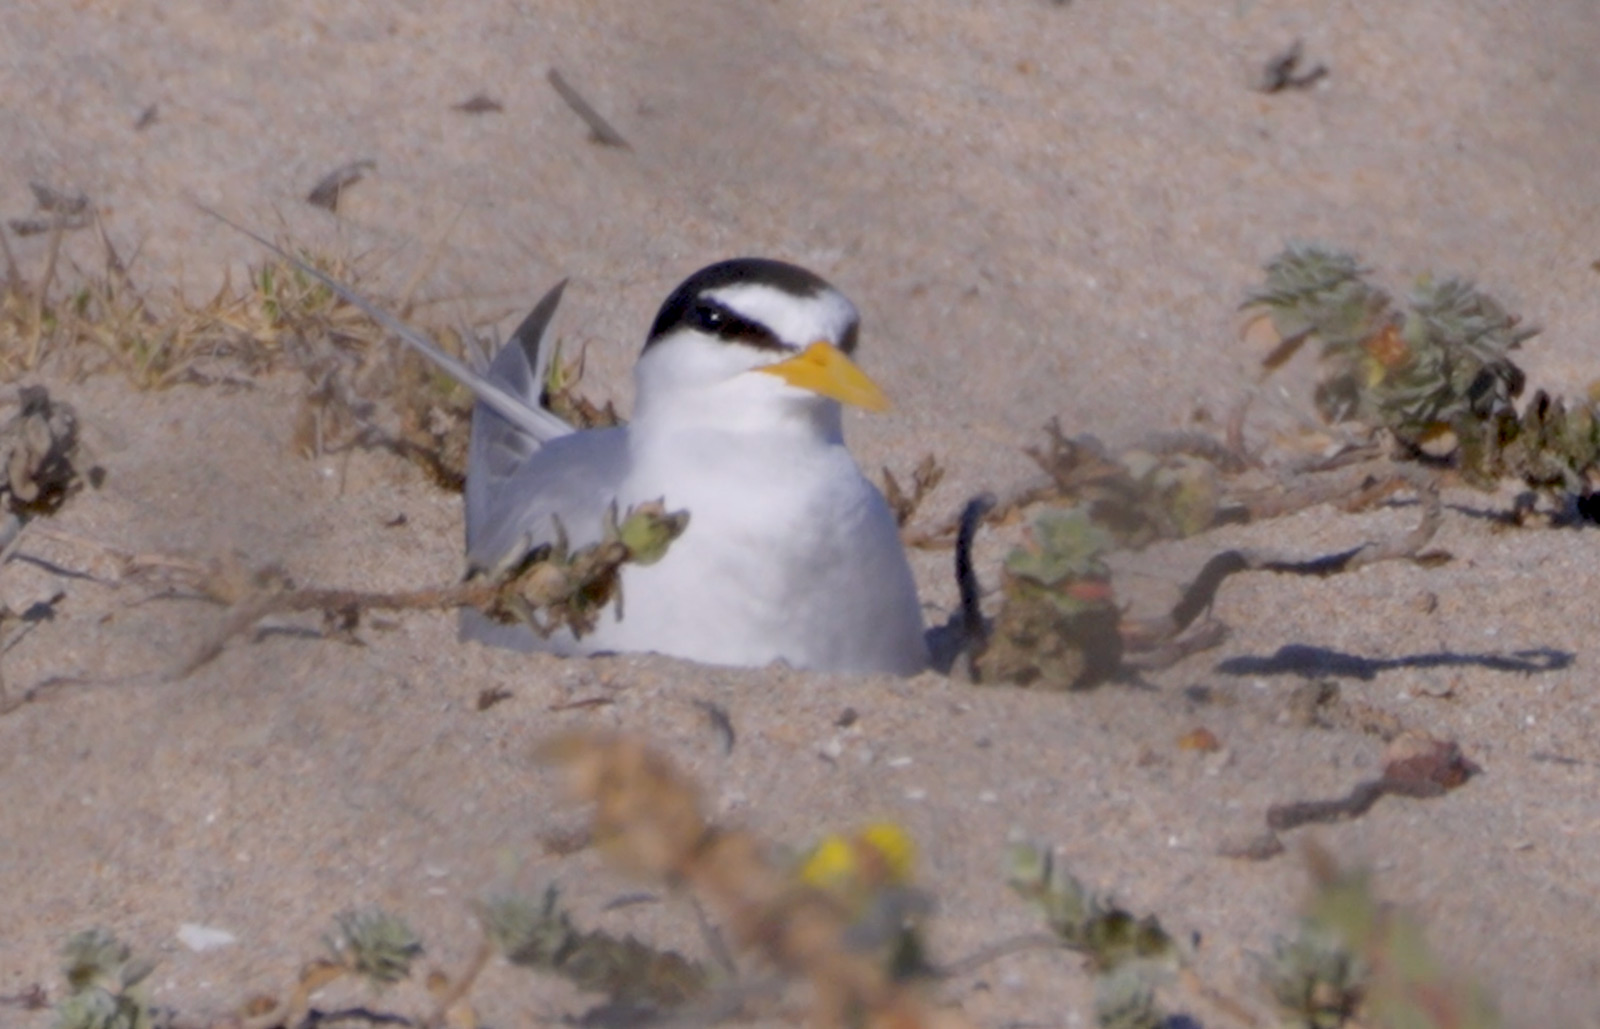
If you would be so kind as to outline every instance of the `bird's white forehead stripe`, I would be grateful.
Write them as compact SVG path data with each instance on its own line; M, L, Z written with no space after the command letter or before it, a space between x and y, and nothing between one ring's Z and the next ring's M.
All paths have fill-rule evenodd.
M707 291L704 295L724 305L738 314L768 327L784 342L803 347L822 338L838 344L847 330L858 318L854 305L841 293L829 288L812 296L799 296L770 286L757 283L742 283Z

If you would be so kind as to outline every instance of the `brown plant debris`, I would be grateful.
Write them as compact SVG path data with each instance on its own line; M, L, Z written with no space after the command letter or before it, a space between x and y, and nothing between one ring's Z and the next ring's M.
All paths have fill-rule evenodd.
M248 569L235 561L202 562L156 555L130 555L99 547L121 562L128 577L153 573L167 581L164 590L175 590L232 607L221 628L189 657L169 670L111 681L55 676L14 695L0 682L0 716L74 686L100 686L133 681L169 682L187 677L220 655L228 643L267 617L319 611L335 634L348 637L362 615L373 611L440 610L471 606L504 621L523 621L544 635L563 627L577 635L590 631L606 605L623 602L619 571L626 562L647 564L659 559L687 525L687 512L667 512L659 501L631 507L624 518L609 514L601 542L570 552L563 542L540 548L508 568L480 572L463 583L389 592L295 587L277 568Z
M343 192L362 179L366 173L376 168L376 161L372 159L358 159L339 166L323 176L306 196L306 202L336 214Z
M83 470L76 414L70 405L52 399L44 386L26 386L18 392L18 412L0 427L0 467L4 474L0 481L0 505L8 515L20 518L53 513L87 481L97 486L104 473L96 466Z
M896 979L882 958L853 944L852 930L858 923L846 901L770 862L765 844L747 831L708 823L697 790L669 760L636 737L584 734L557 738L543 747L546 758L567 768L573 794L595 805L593 820L596 842L611 858L638 873L683 887L716 915L736 946L762 958L781 973L802 978L812 986L813 1003L810 1024L827 1029L862 1026L872 1029L960 1029L970 1024L958 1010L934 1006L916 982Z
M547 80L558 95L567 105L589 128L592 140L597 143L626 150L633 149L629 143L565 78L557 69L551 68L547 74Z
M1418 732L1405 732L1389 743L1382 777L1358 783L1345 797L1332 800L1305 801L1274 805L1267 810L1266 819L1269 829L1283 831L1314 823L1331 823L1353 819L1366 813L1382 796L1389 795L1426 799L1439 796L1462 785L1481 768L1463 756L1456 742L1438 740Z
M1330 73L1328 67L1320 62L1302 72L1303 40L1297 38L1289 48L1267 62L1256 88L1261 93L1272 94L1288 90L1307 90Z
M510 699L514 696L513 691L501 686L494 686L482 689L478 692L475 703L475 710L482 712Z
M1002 606L985 646L975 662L978 680L1066 690L1092 688L1126 670L1161 667L1221 639L1222 631L1215 623L1203 623L1187 636L1183 634L1212 606L1223 581L1242 571L1257 571L1326 577L1387 560L1421 560L1443 517L1439 494L1424 480L1419 525L1397 538L1370 542L1342 552L1311 559L1266 549L1232 549L1211 557L1166 615L1143 618L1128 617L1117 608L1106 555L1116 541L1089 507L1047 508L1038 515L1019 546L1008 555L1002 573Z
M1213 731L1203 726L1199 726L1179 736L1176 743L1179 750L1203 753L1212 753L1222 749L1222 744Z
M12 232L21 237L78 230L92 225L96 214L88 196L82 193L64 193L38 181L29 183L39 215L34 217L9 219L8 225Z
M1481 772L1481 768L1464 756L1455 741L1438 739L1417 730L1408 730L1390 740L1384 754L1384 778L1391 780L1436 786L1443 792L1462 786L1471 776Z
M505 109L500 102L487 94L480 91L465 101L452 105L452 109L463 113L472 114L499 113Z
M893 472L886 466L882 469L885 498L900 527L904 529L915 515L928 495L934 491L943 479L945 471L932 453L924 456L912 472L911 487L909 492L902 487Z
M481 572L456 585L391 592L367 592L350 590L241 587L238 570L218 565L197 585L204 594L236 606L220 631L169 677L185 678L220 654L227 642L268 616L313 611L350 620L373 610L433 610L471 606L501 621L526 623L544 636L563 627L579 636L591 630L602 611L611 603L623 604L619 570L624 563L653 563L688 525L686 512L667 512L660 501L637 505L619 520L614 510L609 513L602 541L570 552L563 540L529 553L509 567Z

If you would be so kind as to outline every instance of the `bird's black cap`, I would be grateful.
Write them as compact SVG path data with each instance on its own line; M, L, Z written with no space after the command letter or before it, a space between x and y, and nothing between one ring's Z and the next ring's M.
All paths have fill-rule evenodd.
M803 267L774 259L746 257L726 260L702 268L680 284L664 302L651 328L645 349L676 330L688 326L706 330L701 321L706 315L704 293L735 285L752 284L769 286L797 297L813 297L833 288L828 282ZM766 328L741 318L723 308L721 321L711 330L729 341L761 347L784 347ZM841 349L848 353L855 349L858 328L852 324L841 343Z

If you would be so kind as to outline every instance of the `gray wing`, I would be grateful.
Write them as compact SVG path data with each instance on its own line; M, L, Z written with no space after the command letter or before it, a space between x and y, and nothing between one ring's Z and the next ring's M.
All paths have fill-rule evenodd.
M551 320L566 282L553 288L535 307L492 361L484 378L514 401L559 423L567 432L551 436L510 418L481 394L473 412L465 488L465 513L468 568L496 568L517 560L531 550L556 540L558 521L571 546L580 547L599 540L605 512L614 500L629 463L625 428L574 431L539 406L551 353L548 345ZM461 638L522 650L569 650L564 633L544 640L526 626L497 623L475 610L462 610Z
M614 501L629 464L626 428L591 429L556 439L534 451L509 477L497 480L480 494L481 507L468 509L467 544L469 568L493 568L522 556L532 548L555 541L557 518L573 548L599 540L605 512ZM461 612L460 638L522 651L542 650L568 654L588 652L564 630L543 638L526 625L500 623L469 607ZM469 467L468 484L473 484L473 472Z
M467 555L470 568L495 568L557 538L555 522L558 518L571 546L577 548L599 540L604 516L627 472L629 460L625 427L587 430L562 437L536 449L508 477L485 477L467 511ZM479 469L469 465L468 481L471 485Z
M598 539L602 515L613 497L626 469L626 437L623 429L575 431L540 406L550 354L550 324L566 284L564 280L547 292L491 362L484 378L520 405L546 415L567 431L551 437L509 418L495 405L482 398L474 406L466 472L465 511L468 562L471 568L493 568L555 538L554 520L559 518L574 548Z

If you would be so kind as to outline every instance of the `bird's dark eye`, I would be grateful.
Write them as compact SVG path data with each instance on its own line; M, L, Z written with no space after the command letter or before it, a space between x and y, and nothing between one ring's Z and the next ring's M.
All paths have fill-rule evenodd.
M749 319L712 300L701 300L694 303L686 313L684 321L692 329L723 341L763 349L782 350L789 349L768 327Z
M690 322L697 330L713 334L717 334L724 328L728 321L728 315L722 308L704 302L695 304L690 313Z

